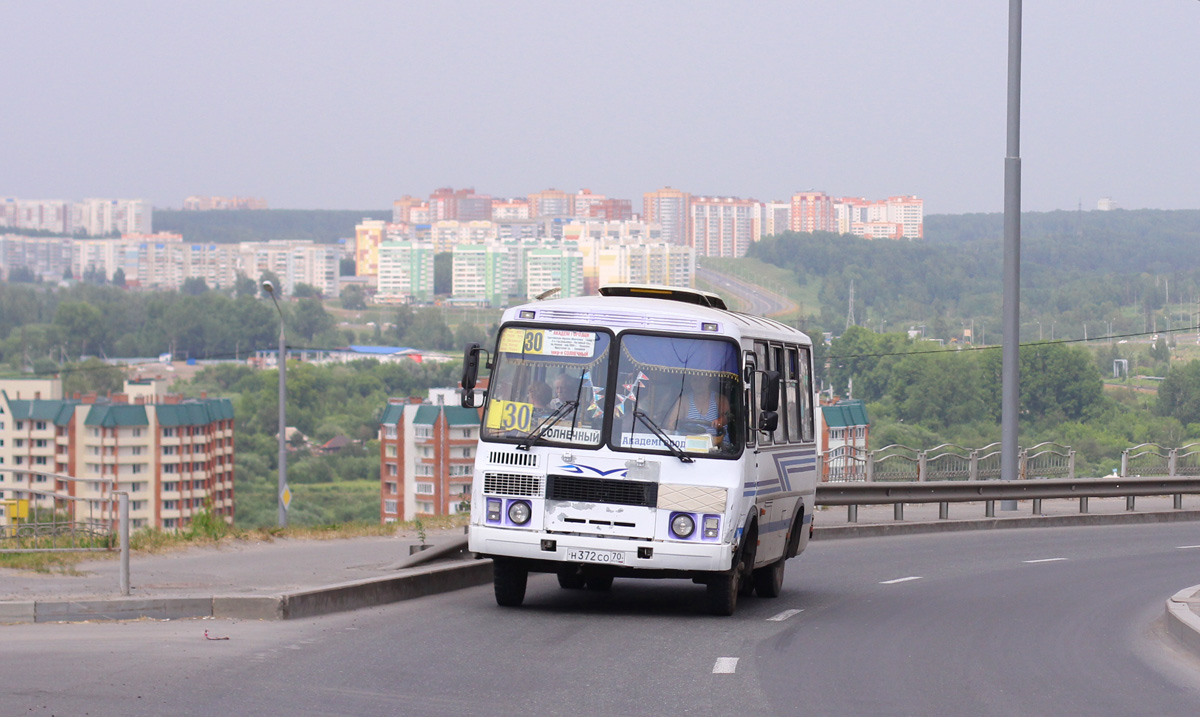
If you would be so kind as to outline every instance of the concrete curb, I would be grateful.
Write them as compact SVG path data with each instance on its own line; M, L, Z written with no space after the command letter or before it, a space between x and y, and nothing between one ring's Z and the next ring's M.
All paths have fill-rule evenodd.
M159 620L204 617L267 620L297 619L381 605L465 588L490 582L492 578L491 561L470 559L424 567L408 571L401 575L365 579L276 595L234 595L203 597L123 598L91 600L12 602L0 603L0 624L15 623L70 622L150 618Z
M814 527L813 539L832 539L855 538L1013 528L1033 528L1165 523L1200 520L1200 511L1160 512L1103 514L1085 514L1050 516L1036 516L914 522L900 522L862 525L850 524Z
M1174 637L1200 659L1200 616L1195 612L1195 608L1200 608L1200 585L1194 585L1178 592L1166 601L1166 617L1168 633Z

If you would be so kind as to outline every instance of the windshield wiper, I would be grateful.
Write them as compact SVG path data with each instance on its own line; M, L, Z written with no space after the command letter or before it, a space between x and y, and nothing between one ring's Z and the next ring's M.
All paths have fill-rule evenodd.
M578 406L578 401L566 401L545 418L542 421L521 443L516 446L518 450L528 450L534 441L538 439L555 423L564 416L570 410ZM572 424L572 432L574 429L574 424Z
M694 462L694 459L688 455L666 435L664 431L656 424L641 410L635 408L634 413L635 418L641 420L654 434L658 439L664 443L671 453L681 460L681 462L688 463Z

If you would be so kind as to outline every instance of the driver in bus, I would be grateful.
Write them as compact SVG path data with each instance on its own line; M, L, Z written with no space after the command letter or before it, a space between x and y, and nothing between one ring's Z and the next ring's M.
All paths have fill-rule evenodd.
M725 435L728 421L731 414L730 404L727 397L719 391L719 379L715 376L708 376L696 373L688 373L684 378L682 391L678 399L667 415L667 425L676 431L688 424L697 425L704 425L707 432L715 437L718 443Z
M528 398L533 407L533 414L535 418L542 418L550 414L553 410L551 406L552 391L549 385L544 382L538 381L530 385L528 391Z

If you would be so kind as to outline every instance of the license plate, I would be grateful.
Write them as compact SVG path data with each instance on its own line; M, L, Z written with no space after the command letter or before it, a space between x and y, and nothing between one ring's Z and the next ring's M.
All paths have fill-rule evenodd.
M566 551L566 560L573 562L583 562L605 564L625 565L626 560L626 553L621 551L593 550L571 549Z

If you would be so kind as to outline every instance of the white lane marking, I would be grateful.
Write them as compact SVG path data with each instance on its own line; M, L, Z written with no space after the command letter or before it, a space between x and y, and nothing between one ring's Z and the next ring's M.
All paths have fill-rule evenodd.
M899 578L891 580L885 581L881 581L880 584L888 585L893 584L922 579L921 576L908 576L910 577Z
M783 621L803 611L803 609L790 609L782 612L767 619L767 621Z
M1200 549L1200 545L1186 545L1184 546L1177 546L1177 549Z
M1049 558L1029 560L1021 561L1028 564L1045 563L1049 562L1064 561L1068 559L1060 557L1053 558Z
M719 657L716 661L712 670L713 674L731 674L735 673L739 658L735 657Z

